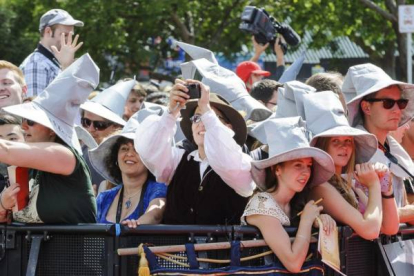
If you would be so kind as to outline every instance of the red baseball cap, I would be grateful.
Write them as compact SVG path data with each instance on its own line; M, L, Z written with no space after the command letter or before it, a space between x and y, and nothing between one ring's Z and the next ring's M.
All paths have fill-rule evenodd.
M271 73L267 71L262 70L260 66L256 63L251 61L244 61L239 64L236 69L236 73L238 77L239 77L244 81L242 82L247 82L247 81L252 73L266 77L271 75Z

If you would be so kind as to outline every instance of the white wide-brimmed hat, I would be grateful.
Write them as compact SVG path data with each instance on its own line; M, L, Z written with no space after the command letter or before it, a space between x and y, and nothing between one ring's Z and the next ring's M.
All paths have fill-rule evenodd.
M81 153L81 148L74 127L74 122L76 117L79 112L79 107L87 98L91 91L95 89L99 82L99 69L88 54L85 54L58 75L46 88L42 93L31 102L7 107L3 108L6 112L31 120L44 126L52 130L68 145L74 148Z
M358 65L350 67L344 79L342 91L347 102L348 112L348 119L352 127L363 123L362 118L362 114L360 114L360 103L363 97L393 85L398 85L402 93L401 97L409 100L407 107L402 112L402 118L399 125L401 126L410 120L414 115L414 85L394 80L389 76L380 68L372 64L368 63L366 64Z
M307 125L308 130L314 135L310 143L314 147L319 137L327 137L350 136L354 137L355 147L355 152L356 164L368 162L375 153L376 152L378 143L375 135L371 134L367 132L356 128L350 127L341 103L337 96L331 91L327 91L304 95L304 107Z
M316 89L310 86L298 81L292 81L284 83L284 88L278 88L278 106L276 112L276 118L284 118L300 116L305 119L304 115L303 106L303 95L311 93L315 93Z
M133 88L136 84L136 80L128 80L130 81L120 82L106 89L98 94L97 96L81 105L80 108L84 110L92 113L123 126L127 123L123 118L125 104L130 93Z
M100 174L106 179L113 183L118 185L123 183L119 183L112 178L109 174L106 167L105 162L106 157L110 154L113 146L120 137L124 137L128 139L134 140L136 130L140 123L146 118L151 115L156 115L161 116L165 112L165 108L159 105L153 104L147 106L147 108L140 110L132 116L130 118L120 133L111 136L104 140L99 146L92 150L88 152L90 161L95 170Z
M329 180L335 172L335 168L332 158L325 152L309 145L305 123L300 117L291 117L289 118L280 118L268 120L264 123L264 128L269 149L269 158L263 160L251 162L252 166L251 173L254 180L257 185L261 190L266 190L265 186L266 176L265 169L273 165L287 161L303 158L311 157L313 159L312 176L309 185L313 186L321 184Z

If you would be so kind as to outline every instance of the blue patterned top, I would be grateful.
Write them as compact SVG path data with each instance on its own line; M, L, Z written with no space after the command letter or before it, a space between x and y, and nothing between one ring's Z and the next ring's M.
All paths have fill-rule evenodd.
M111 189L103 192L98 195L97 200L97 223L103 223L110 224L115 222L106 221L106 217L110 207L112 204L117 194L122 187L122 185L119 185ZM144 214L149 205L149 204L153 199L160 198L166 198L167 190L167 186L163 183L159 183L152 180L148 180L148 184L143 198L143 205ZM138 219L139 203L137 207L132 214L124 219Z

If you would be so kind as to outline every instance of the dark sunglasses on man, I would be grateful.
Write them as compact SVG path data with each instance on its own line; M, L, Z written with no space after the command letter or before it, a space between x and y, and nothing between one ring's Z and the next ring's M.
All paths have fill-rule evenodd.
M84 128L89 128L91 125L92 124L94 129L97 131L101 131L106 129L110 126L114 124L115 123L104 121L93 121L87 118L81 118L81 123Z
M374 98L370 99L365 99L365 101L370 102L382 102L383 104L383 108L386 109L391 109L393 108L395 104L397 104L399 109L402 110L406 108L409 100L407 99L400 99L396 100L387 98L379 99L381 98Z

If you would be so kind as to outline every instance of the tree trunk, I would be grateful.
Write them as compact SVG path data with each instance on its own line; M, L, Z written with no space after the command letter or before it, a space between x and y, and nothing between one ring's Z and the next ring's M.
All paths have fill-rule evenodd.
M399 32L398 23L393 23L393 27L397 37L397 41L399 56L398 56L401 75L400 79L404 81L407 81L407 36L405 33L401 33Z

